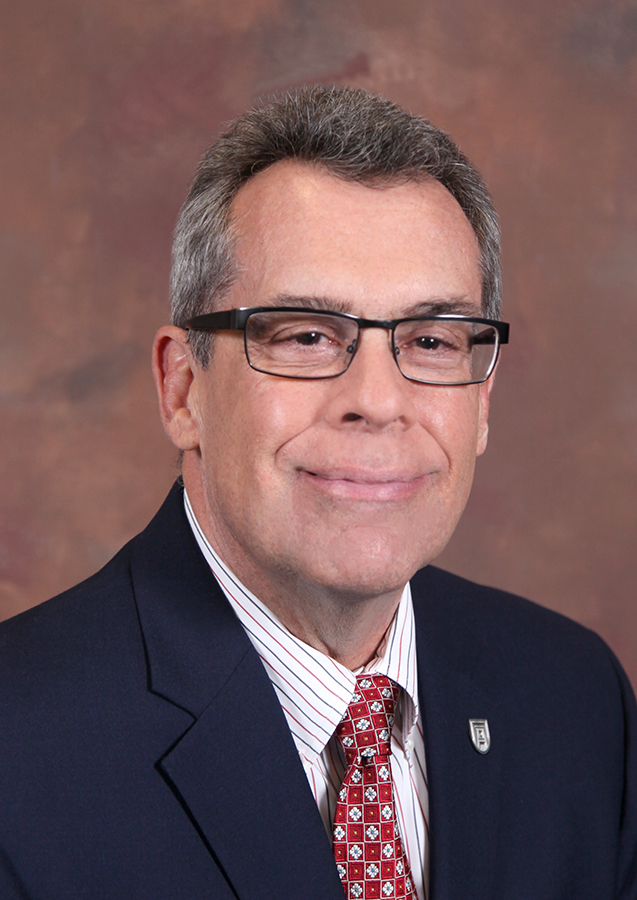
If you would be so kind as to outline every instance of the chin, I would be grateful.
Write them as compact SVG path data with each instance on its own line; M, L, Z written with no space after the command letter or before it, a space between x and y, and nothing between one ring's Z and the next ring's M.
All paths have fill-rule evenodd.
M425 565L441 551L442 546L427 550L412 548L387 546L384 542L378 542L376 547L368 543L362 545L357 541L352 541L341 547L339 553L322 559L315 559L312 572L308 572L309 580L336 594L364 597L378 596L394 593L402 588L418 569Z

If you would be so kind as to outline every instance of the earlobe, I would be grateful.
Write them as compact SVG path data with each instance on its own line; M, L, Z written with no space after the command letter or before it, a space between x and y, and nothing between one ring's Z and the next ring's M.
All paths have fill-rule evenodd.
M488 441L488 423L485 418L481 420L479 428L476 455L479 456L485 452Z
M478 456L482 455L486 449L487 445L489 428L488 421L491 391L492 391L495 377L495 370L488 379L488 380L479 386L479 413L476 454Z
M153 373L158 396L162 424L169 438L182 451L198 449L199 444L199 429L192 403L192 389L196 374L196 364L189 349L185 330L172 326L163 326L156 334L153 346Z

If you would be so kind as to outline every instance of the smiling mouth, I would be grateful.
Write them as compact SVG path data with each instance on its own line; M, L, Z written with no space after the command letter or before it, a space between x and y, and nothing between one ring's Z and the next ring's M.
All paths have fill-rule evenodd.
M430 476L413 474L341 469L326 472L316 472L309 470L301 470L300 474L309 479L316 488L336 498L371 501L376 502L408 499Z

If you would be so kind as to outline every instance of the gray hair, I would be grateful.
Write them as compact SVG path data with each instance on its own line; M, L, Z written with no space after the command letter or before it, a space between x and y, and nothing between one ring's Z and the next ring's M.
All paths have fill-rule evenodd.
M173 245L172 292L172 323L182 328L189 318L209 311L231 287L236 273L233 260L231 208L237 192L252 176L281 160L292 159L322 166L336 177L377 187L432 178L440 182L457 200L473 229L480 249L482 274L482 305L485 316L499 318L501 286L499 229L493 202L479 173L447 135L422 118L416 117L387 99L360 89L344 87L308 86L270 98L232 121L203 157L178 220ZM189 339L195 358L204 367L208 364L211 336L208 332L190 332Z

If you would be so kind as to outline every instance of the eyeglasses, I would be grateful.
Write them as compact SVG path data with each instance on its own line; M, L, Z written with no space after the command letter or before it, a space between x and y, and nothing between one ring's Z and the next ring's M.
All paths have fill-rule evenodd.
M281 377L310 380L332 378L342 375L350 366L360 342L361 328L381 328L390 332L393 356L402 375L411 381L427 384L455 386L482 383L491 375L497 361L500 345L508 342L509 325L503 322L459 315L436 315L388 320L370 320L343 313L288 307L257 307L227 310L198 316L187 321L186 328L197 331L228 330L243 330L246 357L250 366L257 371Z

